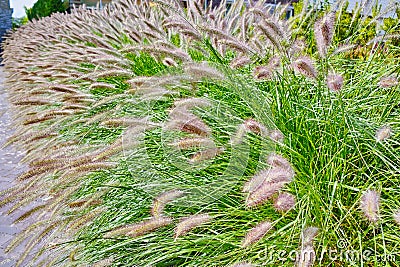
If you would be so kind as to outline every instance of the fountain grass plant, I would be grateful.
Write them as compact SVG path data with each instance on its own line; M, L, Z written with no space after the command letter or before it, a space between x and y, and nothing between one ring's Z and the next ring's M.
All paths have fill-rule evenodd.
M336 266L363 265L390 266L398 256L399 160L400 154L398 141L399 123L398 59L389 55L398 53L398 47L382 50L371 44L367 60L351 60L352 44L336 42L337 18L333 9L318 17L311 17L312 10L305 10L295 19L281 20L286 7L278 7L273 13L260 1L247 3L238 0L227 10L225 3L215 8L204 8L197 1L188 1L188 7L183 9L178 1L145 1L119 0L99 11L76 10L71 14L57 14L25 25L9 36L5 43L4 60L10 99L15 106L15 135L8 141L23 147L27 152L24 160L31 168L17 178L19 183L8 191L3 191L1 203L12 213L34 200L42 199L43 203L16 218L16 224L30 217L37 220L10 243L7 251L26 245L17 265L52 266L271 266ZM298 36L298 23L310 25L306 36ZM364 31L358 23L353 30L355 35ZM379 264L375 258L384 256L388 260ZM369 192L375 192L376 199L368 199ZM374 40L383 47L385 38ZM328 251L338 251L330 258Z

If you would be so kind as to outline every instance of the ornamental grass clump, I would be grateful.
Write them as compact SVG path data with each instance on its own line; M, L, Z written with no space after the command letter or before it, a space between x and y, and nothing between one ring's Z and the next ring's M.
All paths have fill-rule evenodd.
M235 1L227 7L226 2L212 6L193 0L183 7L179 1L115 0L101 10L74 9L70 14L57 14L31 22L9 34L4 42L3 59L7 92L14 113L13 122L15 131L5 145L16 144L26 152L22 160L28 169L19 175L15 185L0 193L0 205L5 212L13 215L24 230L11 241L6 250L12 253L25 245L16 266L86 266L91 265L132 266L231 266L237 264L258 266L293 265L267 255L265 251L300 251L310 254L335 246L343 239L360 248L373 248L375 255L387 255L399 247L398 228L393 227L393 220L398 223L397 214L389 203L397 203L400 150L396 140L399 124L398 57L399 49L390 43L397 27L389 28L386 38L364 35L370 26L358 22L371 19L354 12L354 23L349 23L342 6L319 9L312 6L296 7L295 17L282 20L288 10L283 4L272 10L266 1ZM354 60L358 42L365 39L365 59ZM371 187L379 188L382 203L371 200ZM348 266L346 259L336 258L334 265ZM300 263L309 266L317 264L312 257ZM323 257L319 263L325 267L334 263ZM296 239L303 235L301 249ZM379 220L379 228L371 227ZM318 228L321 238L315 239ZM309 224L317 226L302 230Z

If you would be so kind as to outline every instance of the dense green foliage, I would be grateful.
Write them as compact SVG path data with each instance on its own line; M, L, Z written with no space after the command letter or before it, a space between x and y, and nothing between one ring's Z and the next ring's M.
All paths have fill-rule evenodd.
M14 30L20 27L25 24L29 21L27 17L25 16L26 17L18 18L12 18L12 29L14 29Z
M50 16L52 13L59 12L64 12L66 9L65 2L62 0L38 0L33 6L32 8L25 8L26 15L29 20L31 21L34 19L38 19L44 17Z

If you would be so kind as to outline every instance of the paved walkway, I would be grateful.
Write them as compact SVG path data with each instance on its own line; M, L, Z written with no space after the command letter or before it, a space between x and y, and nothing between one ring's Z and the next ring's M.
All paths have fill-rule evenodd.
M12 118L10 112L11 112L9 104L7 100L7 95L4 89L3 83L4 79L4 75L0 67L0 190L8 188L13 185L16 176L24 170L24 166L18 163L24 154L13 147L2 148L4 143L13 132L11 126ZM0 209L0 267L7 266L14 266L18 257L22 251L23 247L16 250L8 254L4 254L4 249L15 234L19 232L22 226L11 225L14 219L24 211L17 212L8 217L5 213L7 210L7 206Z

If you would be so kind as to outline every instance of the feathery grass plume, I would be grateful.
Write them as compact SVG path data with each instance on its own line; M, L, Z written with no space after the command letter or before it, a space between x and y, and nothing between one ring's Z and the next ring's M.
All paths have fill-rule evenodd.
M189 160L189 163L193 163L192 164L201 162L207 160L211 159L221 154L225 151L225 148L223 147L214 147L216 148L211 148L200 151L191 156Z
M151 209L151 215L154 217L158 217L162 216L162 214L166 205L170 202L184 195L184 192L180 190L175 189L173 190L167 191L157 196L153 201Z
M110 89L114 90L115 89L115 85L107 83L101 82L95 82L97 83L93 83L89 86L89 90L98 89Z
M335 16L335 12L328 12L324 17L316 21L314 25L314 33L316 41L318 51L321 57L325 57L329 48L331 44L334 33Z
M318 234L319 229L320 228L311 226L309 227L308 227L303 230L301 238L302 238L302 244L303 246L307 245L312 244L315 238Z
M284 139L284 135L283 134L280 130L276 129L277 130L273 130L269 131L268 136L271 140L276 141L274 142L282 143Z
M303 245L299 253L297 253L296 262L296 267L312 267L314 264L316 257L315 249L314 248L313 244L308 244L304 246Z
M273 73L269 66L256 66L253 70L253 76L255 79L262 80L268 80L273 78Z
M107 209L105 207L101 207L89 211L85 214L83 216L79 216L76 220L73 221L68 225L67 230L68 232L75 231L80 229L86 225L91 223L93 220L93 219L97 217Z
M256 266L250 263L244 262L238 262L240 263L236 263L232 265L230 266L232 267L254 267Z
M185 62L190 62L191 60L190 56L183 50L179 48L174 48L176 49L165 47L141 46L137 47L135 47L137 46L133 47L129 47L122 50L122 52L133 52L137 51L150 53L152 55L157 58L157 56L163 56L167 55L178 60L181 60Z
M260 136L265 136L268 131L265 127L264 125L263 125L259 122L253 119L249 118L250 119L246 119L243 124L249 132L253 132L255 134L262 135Z
M178 63L173 59L169 57L165 57L162 61L163 64L168 67L177 67L178 65Z
M158 100L162 97L170 95L175 95L180 94L176 91L172 91L165 88L161 86L154 86L156 87L144 88L138 88L134 90L130 90L126 93L134 93L141 96L141 100L143 101Z
M174 106L177 108L181 108L190 109L196 107L206 107L211 106L211 105L210 101L204 98L184 98L182 99L181 99L174 101Z
M393 217L393 218L396 224L400 226L400 209L398 209L394 212Z
M339 46L333 51L331 55L334 56L332 55L337 55L352 50L358 46L354 44L344 44Z
M294 175L294 171L290 163L287 159L280 155L275 153L270 153L272 154L269 154L266 160L266 161L269 165L273 167L277 167L282 168L288 170Z
M26 205L30 204L44 195L45 195L45 193L41 188L37 188L37 184L39 183L36 183L32 185L32 188L35 188L36 186L36 190L30 194L25 196L26 192L25 190L29 190L30 188L31 187L27 187L24 191L22 191L19 193L24 195L23 196L18 202L13 204L13 206L7 211L7 215L9 215L18 210L22 207L26 206Z
M193 138L190 137L186 138L185 138L178 141L170 144L172 146L176 148L184 150L186 149L197 148L203 146L210 146L214 144L212 140L208 138L197 137Z
M113 156L118 154L123 151L123 150L128 148L131 149L138 146L140 142L132 142L132 143L128 141L124 142L122 138L119 138L113 143L104 149L98 152L93 159L93 161L102 161L108 159Z
M83 206L87 206L85 207L91 206L95 206L100 204L104 202L103 201L98 199L85 199L83 200L78 200L70 203L67 205L71 208L79 208Z
M211 216L207 214L195 214L197 215L192 215L188 217L181 219L179 223L177 225L175 229L174 239L175 237L175 239L186 234L193 229L200 226L201 225L207 223L212 220Z
M384 126L380 128L376 131L376 135L375 138L377 142L380 142L384 140L389 138L392 134L392 129L388 126Z
M294 174L292 169L290 168L273 167L271 168L265 169L260 171L252 177L249 181L245 183L243 190L243 192L253 192L265 182L270 183L276 183L283 182L287 183L292 181Z
M379 215L380 197L379 193L375 190L373 189L369 189L364 192L363 192L362 196L360 200L360 207L365 217L369 222L373 223L377 223L379 219Z
M296 203L296 201L295 196L289 193L287 193L283 192L285 193L281 193L274 199L273 204L274 207L276 211L281 212L285 212L290 210L293 209Z
M301 267L309 267L313 266L316 257L313 243L315 238L318 234L319 228L315 227L308 227L303 230L301 237L301 248L299 252L296 257L296 265L294 266Z
M44 230L40 232L40 231L31 238L27 244L25 249L23 253L19 257L18 261L15 266L17 267L21 265L25 260L29 254L34 248L36 246L47 236L51 233L54 232L62 225L63 221L59 220L56 220L45 228Z
M114 70L109 70L97 72L92 73L91 76L87 76L89 78L89 77L93 79L105 78L114 77L124 77L129 78L133 76L133 73L129 71L125 70L124 70L112 69ZM82 79L86 76L84 76L80 78Z
M202 79L206 78L222 80L225 79L224 74L219 71L215 68L211 67L207 62L200 62L198 63L188 63L184 65L184 69L185 73L190 75L192 77L198 79Z
M303 53L307 46L307 44L302 40L298 40L297 38L292 44L289 51L291 56L297 56Z
M275 22L273 22L269 20L262 20L261 22L257 24L258 27L261 31L268 39L278 50L279 51L284 51L283 44L282 46L281 40L283 40L283 36L280 36L280 31L275 30L277 29Z
M107 258L102 260L101 260L93 264L92 267L107 267L112 265L114 261L114 259L112 258Z
M329 89L334 92L337 92L341 90L344 82L343 77L342 75L330 73L331 74L328 74L326 82Z
M393 76L389 76L387 77L381 77L379 82L378 85L383 88L388 88L393 87L399 85L399 82L397 78Z
M73 184L80 181L81 178L87 174L91 172L98 171L103 171L107 169L111 169L116 167L117 163L105 162L91 162L93 163L88 163L82 164L82 166L70 168L67 168L65 172L54 182L54 186L57 186Z
M124 117L126 118L122 118L108 119L100 123L100 125L111 126L115 127L122 126L126 127L145 126L149 125L156 126L156 124L150 121L148 117L140 118L136 118Z
M247 127L243 124L240 124L237 128L236 132L232 135L230 143L233 145L238 145L243 143L244 138L245 138L248 131Z
M13 103L13 104L18 106L21 105L33 105L31 106L38 105L49 105L56 104L58 103L49 100L43 99L29 99L25 100L21 100Z
M78 89L77 91L77 86L72 85L56 84L51 84L47 86L47 89L52 90L58 92L68 93L73 94L77 94L81 93Z
M253 207L264 204L267 201L276 193L283 188L283 186L287 183L286 181L274 182L268 182L264 181L261 185L254 190L250 192L245 202L246 207L250 208Z
M249 246L257 242L262 238L263 238L268 231L272 229L272 223L268 221L264 221L258 224L247 232L245 237L242 243L242 247L244 248Z
M91 108L85 105L73 104L64 104L63 108L61 109L66 110L79 110L81 111L88 110Z
M216 41L218 42L216 43L225 45L228 47L232 48L232 49L242 53L248 53L252 50L249 46L244 43L237 40L224 39L220 39Z
M295 72L310 78L317 78L317 70L315 69L313 60L308 56L301 56L299 57L290 65L294 68Z
M19 176L17 178L18 181L21 181L29 179L35 177L35 176L45 174L55 170L56 169L62 166L62 164L60 163L56 163L54 164L48 165L41 167L34 168L29 170L25 172Z
M70 115L74 113L71 111L66 111L68 110L62 111L62 110L60 111L55 111L51 113L45 114L41 116L36 117L32 117L23 121L22 125L28 125L43 122L49 120L54 119L60 116Z
M8 253L16 248L25 240L30 236L31 236L33 231L37 231L42 225L47 225L52 222L49 220L42 220L29 225L14 237L4 250L4 252Z
M251 63L251 59L248 57L244 55L240 56L238 56L233 59L230 64L230 67L233 69L237 69L242 67Z
M103 235L103 238L112 238L118 236L125 235L133 228L137 227L137 224L128 224L130 225L125 225L114 228Z
M172 219L168 217L156 217L131 226L126 234L128 236L132 237L136 237L144 235L157 229L168 225L172 223Z
M185 108L174 108L169 115L170 119L165 125L167 129L175 129L189 133L196 134L200 136L207 137L211 135L211 130L200 118L195 115L191 113Z

